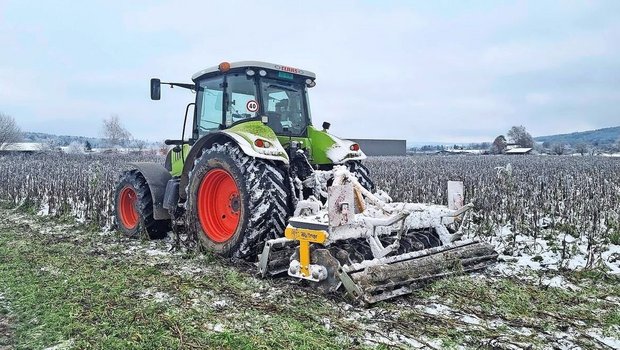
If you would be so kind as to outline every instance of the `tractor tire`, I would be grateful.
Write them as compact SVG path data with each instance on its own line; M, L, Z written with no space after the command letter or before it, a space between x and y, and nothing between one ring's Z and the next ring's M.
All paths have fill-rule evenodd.
M155 220L153 216L153 205L151 193L148 185L145 179L139 171L135 170L131 170L123 173L116 187L115 194L115 224L118 230L124 235L129 238L139 238L143 232L151 239L160 239L165 237L170 228L170 220Z
M225 257L253 261L262 250L265 240L282 236L290 213L288 204L290 195L288 190L286 172L272 163L246 155L233 143L216 144L206 150L194 161L194 166L189 175L187 207L187 216L189 228L195 232L203 248Z
M346 163L349 171L355 175L359 183L366 189L372 193L376 192L375 191L375 184L371 179L369 170L359 161L350 161Z

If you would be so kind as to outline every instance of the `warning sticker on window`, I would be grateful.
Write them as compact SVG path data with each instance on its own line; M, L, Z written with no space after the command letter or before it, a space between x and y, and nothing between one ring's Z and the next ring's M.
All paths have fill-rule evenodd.
M246 109L250 112L254 112L258 111L259 107L259 106L258 102L254 100L251 100L246 103Z

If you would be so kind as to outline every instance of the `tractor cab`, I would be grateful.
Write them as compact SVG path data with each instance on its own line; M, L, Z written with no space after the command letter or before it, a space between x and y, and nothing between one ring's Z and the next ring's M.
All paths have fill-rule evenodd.
M316 75L311 72L283 65L255 61L225 62L198 72L192 76L193 84L179 83L164 83L157 79L151 79L151 99L160 100L160 84L187 88L196 92L195 103L188 104L185 117L187 122L190 105L194 105L192 132L190 138L185 137L185 122L180 140L169 140L168 144L179 145L173 149L178 156L171 156L171 172L175 176L180 174L191 145L199 144L207 139L213 140L218 135L234 140L247 154L288 164L294 149L302 149L313 166L328 169L337 164L365 159L365 155L356 143L338 138L328 133L329 123L325 122L322 130L314 127L311 122L308 89L315 86Z
M196 85L196 110L193 128L193 138L197 139L208 133L229 128L237 124L254 120L263 122L279 136L296 137L307 137L308 127L311 123L307 92L307 88L315 85L313 73L294 68L268 63L250 61L246 62L229 63L225 62L197 73L192 78Z

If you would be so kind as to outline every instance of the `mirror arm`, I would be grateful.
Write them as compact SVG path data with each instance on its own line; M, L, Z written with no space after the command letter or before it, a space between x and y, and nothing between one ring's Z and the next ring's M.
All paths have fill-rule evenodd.
M171 85L170 86L172 89L175 85L176 86L187 89L194 90L196 89L196 85L194 84L183 83L165 82L161 82L161 84Z

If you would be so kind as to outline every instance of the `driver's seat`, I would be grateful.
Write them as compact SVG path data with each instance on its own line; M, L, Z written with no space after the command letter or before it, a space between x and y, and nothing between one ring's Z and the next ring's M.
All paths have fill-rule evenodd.
M281 114L271 111L267 111L266 114L268 118L268 122L267 125L277 134L281 134L283 133L283 129L281 121Z

